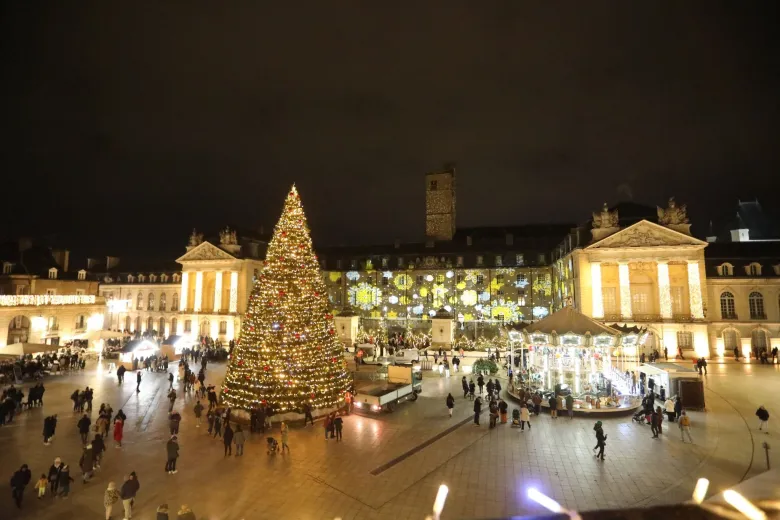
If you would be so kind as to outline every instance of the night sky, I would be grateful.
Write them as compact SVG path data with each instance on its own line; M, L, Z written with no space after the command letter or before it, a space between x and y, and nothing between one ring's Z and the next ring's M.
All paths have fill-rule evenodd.
M466 226L583 221L604 202L627 200L658 205L672 195L688 206L698 234L705 234L706 221L734 208L737 198L755 198L771 208L780 185L779 116L778 2L511 2L460 2L362 3L286 2L166 2L5 2L0 9L2 143L0 162L3 174L2 236L45 236L92 254L171 256L182 252L192 226L212 233L226 224L270 230L278 217L287 188L297 182L317 244L374 243L419 239L424 231L424 173L454 161L458 169L458 225Z

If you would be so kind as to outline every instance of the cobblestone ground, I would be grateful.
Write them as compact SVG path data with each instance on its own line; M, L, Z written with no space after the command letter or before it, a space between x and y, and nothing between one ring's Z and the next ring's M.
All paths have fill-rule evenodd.
M648 427L632 423L629 417L603 420L608 437L606 462L593 459L593 420L541 417L532 419L533 429L523 432L503 424L489 431L486 417L480 427L470 425L471 403L462 399L459 376L447 380L427 373L419 401L401 405L394 414L346 417L343 443L325 439L322 427L294 427L290 435L291 454L267 456L264 436L256 435L247 442L244 457L224 457L222 443L206 436L205 427L196 428L192 411L195 399L189 395L175 404L185 418L181 424L179 474L169 475L164 471L167 431L167 374L145 373L140 394L135 393L135 375L128 372L124 386L118 386L115 377L93 366L81 374L50 377L46 382L45 408L24 412L12 425L0 428L0 471L7 477L24 462L31 467L34 477L46 471L56 455L72 465L75 481L70 498L36 500L32 486L27 489L22 510L15 509L8 491L0 497L0 518L73 519L103 518L102 496L109 481L122 482L124 474L135 469L141 482L134 518L153 518L157 506L167 502L173 510L183 503L190 505L199 519L421 519L429 512L439 483L447 483L450 493L443 517L447 519L516 515L541 512L524 497L529 486L536 486L569 507L581 509L621 507L687 500L696 478L706 475L712 482L712 494L766 469L762 442L777 438L776 430L767 436L757 431L755 408L764 403L773 415L780 413L773 398L780 388L780 366L711 363L706 382L707 412L692 412L694 445L681 443L677 428L666 424L662 438L653 440ZM78 466L80 442L69 396L75 387L95 387L95 413L101 402L108 402L116 409L123 408L128 417L122 450L109 446L101 469L89 484L81 484ZM57 436L51 446L43 446L41 434L44 415L59 413ZM451 388L457 402L453 419L448 417L443 399ZM219 383L225 368L216 365L208 370L209 382ZM777 449L773 450L774 464L780 463Z

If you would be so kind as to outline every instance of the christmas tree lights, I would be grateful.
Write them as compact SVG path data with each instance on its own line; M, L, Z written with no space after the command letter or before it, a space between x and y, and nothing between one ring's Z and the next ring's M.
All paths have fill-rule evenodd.
M335 332L333 317L329 308L325 284L320 273L299 195L294 185L286 199L283 211L268 247L265 264L251 294L240 337L234 351L222 389L222 399L228 406L248 410L254 407L271 405L276 413L301 412L304 402L316 409L330 408L340 405L351 382L342 353L343 348Z

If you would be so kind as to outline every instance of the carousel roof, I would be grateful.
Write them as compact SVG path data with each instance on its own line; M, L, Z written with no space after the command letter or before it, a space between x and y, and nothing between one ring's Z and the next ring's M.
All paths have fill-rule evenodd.
M595 336L604 334L612 336L619 336L620 332L604 325L575 310L572 306L567 306L539 321L530 325L523 330L528 333L538 333L551 334L554 332L559 335L571 333L579 335L584 335L588 334Z

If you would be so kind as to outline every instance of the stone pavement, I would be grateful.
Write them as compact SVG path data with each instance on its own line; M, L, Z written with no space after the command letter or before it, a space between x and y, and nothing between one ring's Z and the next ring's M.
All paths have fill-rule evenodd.
M595 443L591 419L532 417L532 430L523 432L503 424L490 431L484 414L480 428L470 425L472 403L462 399L458 374L447 380L428 372L420 400L401 404L393 414L353 415L345 418L344 442L325 440L321 425L293 428L290 435L291 455L267 456L264 435L255 435L246 445L244 458L225 458L221 441L207 438L204 427L196 428L192 411L194 397L179 398L176 405L184 417L179 435L181 452L176 476L164 472L167 426L167 375L144 372L141 394L135 394L135 375L129 372L121 388L114 377L92 367L81 374L48 378L44 409L25 412L12 426L0 428L0 472L8 477L22 462L30 465L34 477L47 470L56 455L74 467L71 498L37 501L30 486L21 513L15 509L8 492L0 496L0 518L74 519L103 518L102 496L110 479L121 485L123 475L135 469L141 482L135 518L153 518L157 505L167 502L174 511L182 502L191 506L199 519L396 519L421 519L429 512L439 484L445 483L451 488L443 518L472 518L537 513L541 510L524 497L529 486L535 486L572 508L589 509L669 503L688 499L696 478L704 475L712 480L711 494L760 472L765 466L761 442L775 439L778 434L763 435L756 431L755 409L763 402L773 415L779 412L770 398L780 389L780 366L724 364L712 366L706 379L708 412L692 412L694 445L680 443L679 431L666 423L662 439L653 440L648 427L632 423L630 417L603 420L608 437L605 463L596 461L591 450ZM81 447L69 396L74 387L95 387L95 411L101 402L110 402L116 411L122 406L128 417L123 450L109 446L102 468L91 482L82 486L77 468ZM58 434L51 446L43 446L41 434L43 415L59 413ZM443 399L451 388L457 402L453 419L448 417ZM211 366L207 380L218 383L225 367Z

